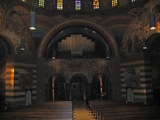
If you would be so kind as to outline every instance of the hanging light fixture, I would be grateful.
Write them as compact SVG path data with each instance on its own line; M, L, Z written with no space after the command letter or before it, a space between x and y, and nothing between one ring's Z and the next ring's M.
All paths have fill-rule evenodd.
M21 50L25 50L25 39L21 39Z
M150 1L150 7L151 11L150 9L151 12L149 14L150 26L150 30L155 30L156 28L155 15L156 14L152 11L151 4L151 0Z
M30 12L30 28L31 30L35 30L36 29L36 12L35 12L35 5L34 5L34 11L32 11L32 7L31 7L31 12ZM33 1L34 2L34 1ZM34 3L33 4L34 4Z
M150 30L155 30L156 28L155 15L155 13L154 12L150 12L149 14L150 22Z
M144 39L143 37L143 48L144 50L147 49L146 42L147 42L145 37Z
M56 57L56 53L54 49L52 52L52 59L55 59Z
M109 49L106 49L106 58L110 58L109 53Z
M36 12L35 11L31 11L30 14L30 28L31 30L35 30L36 29L35 25L36 17Z

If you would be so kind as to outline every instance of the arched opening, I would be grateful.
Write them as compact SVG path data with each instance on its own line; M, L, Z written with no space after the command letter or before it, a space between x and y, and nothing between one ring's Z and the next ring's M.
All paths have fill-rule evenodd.
M75 100L83 100L83 84L82 80L79 76L75 76L77 77L72 78L72 98L73 102Z
M31 104L32 100L32 95L31 90L27 90L25 95L26 105L27 106Z
M72 27L64 29L54 37L47 47L46 56L48 58L52 58L54 53L55 56L53 57L58 58L98 58L105 58L107 57L107 53L106 49L110 49L108 45L105 41L103 37L97 32L96 32L92 29L80 26L79 27L75 26L77 27Z
M133 95L133 88L128 88L126 89L127 93L127 97L126 95L127 99L127 104L129 102L133 103L134 98Z
M66 85L64 77L58 74L54 74L56 75L52 75L48 80L48 83L45 84L45 100L48 101L61 101L66 99Z
M12 54L13 50L12 52L13 48L12 50L13 47L11 47L10 42L4 37L0 35L0 106L5 103L5 98L6 98L5 94L6 90L5 85L5 81L6 77L5 79L6 72L5 74L6 68L7 55L8 55Z
M106 56L108 50L111 56L118 56L119 53L118 52L117 44L114 38L110 32L97 24L93 22L85 20L81 20L77 19L79 20L70 20L62 23L52 28L46 35L42 41L39 47L38 53L38 57L41 58L43 57L50 58L50 55L53 55L53 53L57 53L58 52L58 55L62 56L61 55L60 51L58 51L57 52L56 43L60 41L60 42L64 41L61 39L66 39L66 37L70 36L73 34L80 34L92 40L93 41L99 43L95 45L97 45L102 47L102 48L99 49L105 54L102 54L102 57ZM66 49L65 52L67 52L67 55L70 56L70 50ZM79 52L83 52L83 50L81 51L77 51ZM98 55L96 52L94 55ZM86 52L85 50L84 53ZM100 51L99 54L101 53ZM78 52L77 54L79 55Z
M103 100L101 99L106 100L110 99L109 98L110 93L109 95L110 91L111 93L111 89L109 85L109 79L106 75L102 74L98 74L93 78L92 82L91 93L91 99L96 100L101 100L99 99Z
M90 98L91 100L91 80L89 85L84 82L84 78L87 82L87 79L78 74L77 74L72 77L70 83L67 79L67 78L71 78L69 77L75 73L73 72L84 74L91 79L93 78L93 75L96 74L96 70L94 74L92 70L90 71L86 66L86 68L83 66L86 58L91 59L96 59L95 61L99 61L95 58L103 58L107 60L111 60L105 58L118 56L118 51L117 44L114 38L110 32L97 24L90 21L84 20L70 20L68 21L60 24L50 30L46 35L39 46L38 55L39 58L45 58L45 62L49 64L49 62L51 63L52 62L51 66L56 64L57 66L54 72L61 74L65 77L67 82L66 81L65 87L66 91L65 96L65 100L85 100L87 95L89 100ZM52 90L52 93L46 92L48 94L46 95L54 93L55 97L56 96L55 89L60 87L54 85L50 86L53 82L50 83L46 83L51 87L46 87L46 89L51 89L55 91L53 92ZM85 60L80 60L80 62L75 61L73 64L65 61L64 59L70 60L74 59L73 61L77 59L83 59ZM60 63L64 65L58 67L57 61L62 62ZM56 98L54 97L49 98L48 96L49 100L56 100ZM108 99L107 95L102 99ZM75 77L75 76L79 76L81 78ZM94 68L95 70L100 68ZM86 86L90 86L87 89ZM103 91L106 88L104 87ZM84 73L87 72L86 74ZM76 92L78 91L79 93ZM105 90L104 93L105 95ZM100 97L100 92L99 95Z
M153 102L156 103L160 104L160 100L159 102L160 96L159 97L160 93L160 61L159 63L160 59L160 34L156 34L150 38L151 40L152 39L152 41L152 42L149 48L149 54L151 63L152 77L152 81L153 97ZM154 38L153 40L152 38Z
M97 76L93 78L92 82L91 95L91 99L95 100L98 99L99 101L100 97L100 80L99 80L98 76Z
M73 76L70 81L71 81L71 100L76 101L78 101L86 99L86 90L87 80L85 76L81 74L77 74Z
M58 78L57 76L53 82L53 78L52 81L52 89L54 87L54 91L52 90L52 95L53 93L54 92L54 100L56 101L60 101L65 100L65 91L66 87L65 84L65 80L62 76L58 76ZM54 81L54 85L53 83Z

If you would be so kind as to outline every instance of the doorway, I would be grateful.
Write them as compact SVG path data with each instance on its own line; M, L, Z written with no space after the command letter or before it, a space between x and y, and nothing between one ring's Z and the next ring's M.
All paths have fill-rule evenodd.
M26 101L26 106L30 105L32 100L32 96L31 98L32 94L31 96L31 90L27 90L26 93L25 97Z
M133 104L133 89L131 88L127 88L127 102L132 102Z
M84 93L83 88L83 81L81 77L77 76L76 75L73 79L72 77L72 84L71 82L72 86L72 93L71 91L72 95L72 100L75 101L84 100L83 95L83 91Z
M54 87L54 97L56 101L61 101L65 100L65 79L61 77L58 77L54 80L56 81L51 81L55 83L53 84L55 85L51 87Z
M93 78L91 92L91 99L94 100L99 100L100 98L100 81L98 77L97 76Z

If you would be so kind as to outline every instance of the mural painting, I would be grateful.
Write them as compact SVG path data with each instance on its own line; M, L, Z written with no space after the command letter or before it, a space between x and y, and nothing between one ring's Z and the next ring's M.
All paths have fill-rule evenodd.
M140 85L140 72L138 68L128 67L130 68L126 68L126 72L124 76L126 85L126 87L136 87Z
M108 64L107 65L106 61L101 61L99 65L99 61L101 60L97 59L91 59L93 60L89 59L88 60L84 59L75 59L69 60L71 59L65 60L60 59L62 60L55 59L57 60L55 60L47 63L46 66L47 66L46 69L46 79L47 79L54 74L60 74L67 80L69 80L73 74L77 73L81 73L85 75L88 79L90 81L92 81L93 77L94 76L98 73L105 73L109 75L107 76L110 76L110 72ZM101 65L102 64L104 65Z
M18 83L21 87L22 85L23 90L25 88L32 88L33 80L33 70L27 69L19 69L18 72L19 77L18 78Z

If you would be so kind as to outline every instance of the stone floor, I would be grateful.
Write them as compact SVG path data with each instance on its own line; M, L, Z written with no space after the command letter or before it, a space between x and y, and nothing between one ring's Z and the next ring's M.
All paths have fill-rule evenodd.
M89 109L88 106L87 106L85 101L74 101L72 102L73 114L73 120L95 120L93 116L92 115L92 114Z

